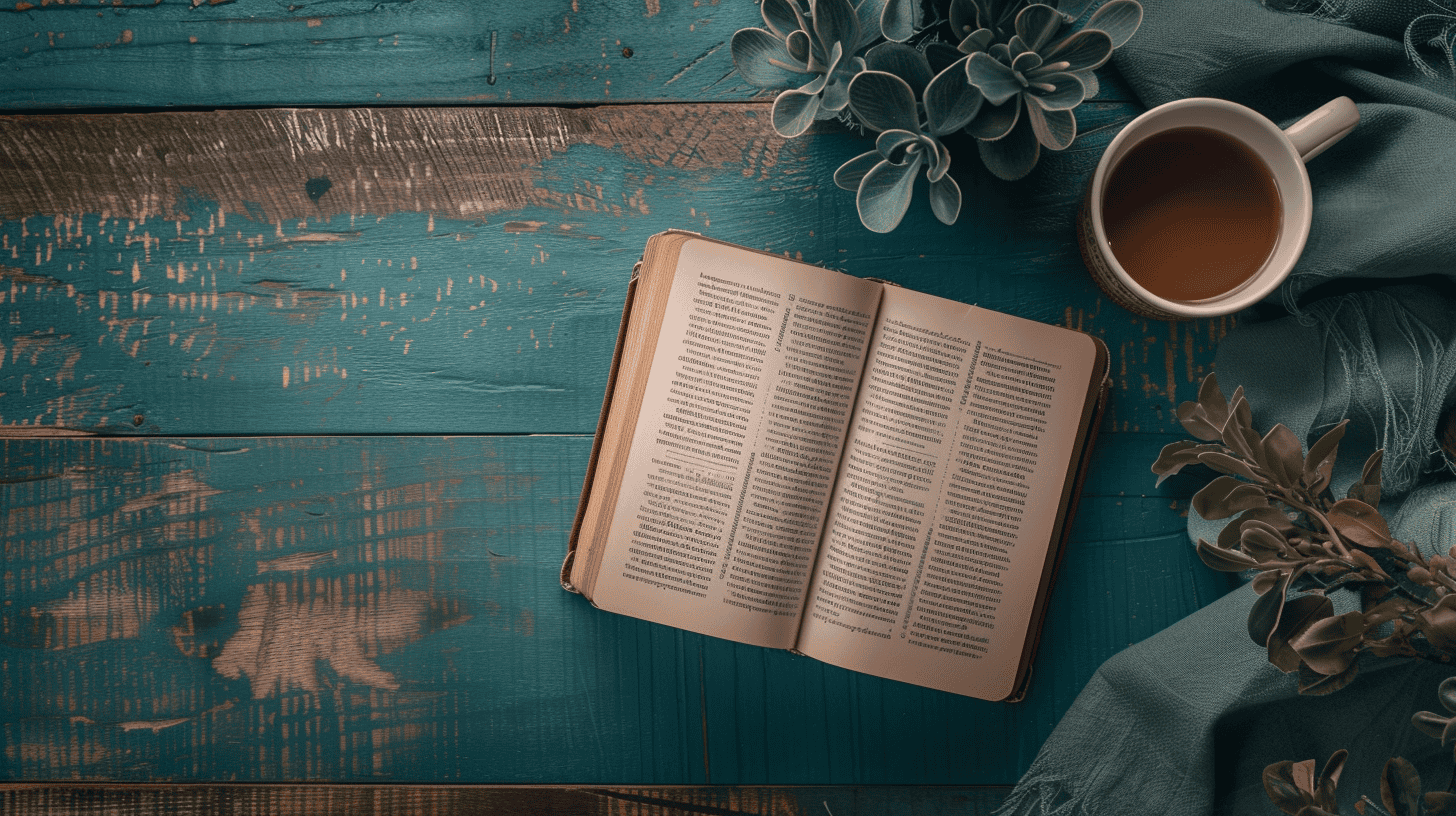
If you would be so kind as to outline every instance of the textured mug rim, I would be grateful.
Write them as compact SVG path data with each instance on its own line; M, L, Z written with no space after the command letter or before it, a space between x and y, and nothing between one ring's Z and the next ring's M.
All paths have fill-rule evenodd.
M1282 129L1262 114L1240 104L1216 98L1195 97L1178 100L1154 107L1136 117L1115 136L1104 150L1090 182L1088 212L1096 251L1118 281L1151 308L1182 318L1221 316L1242 310L1265 298L1286 280L1301 256L1309 235L1312 218L1312 193L1308 173L1303 159ZM1288 243L1287 261L1271 269L1272 257L1244 284L1220 295L1198 301L1169 300L1150 292L1129 275L1112 252L1103 221L1103 196L1108 179L1115 164L1112 159L1130 139L1139 124L1188 108L1202 108L1234 114L1273 135L1297 171L1296 188L1305 206L1280 195L1281 220L1289 220L1294 211L1299 210L1297 229ZM1213 122L1202 126L1218 131L1242 144L1254 153L1278 180L1280 175L1273 167L1266 151ZM1138 142L1173 128L1159 127L1137 138Z

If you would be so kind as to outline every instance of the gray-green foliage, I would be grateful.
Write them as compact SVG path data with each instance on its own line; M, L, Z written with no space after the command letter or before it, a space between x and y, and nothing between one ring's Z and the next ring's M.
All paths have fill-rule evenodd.
M1082 4L1076 0L1057 6L1020 0L942 0L928 16L915 0L762 0L765 27L738 30L731 43L736 68L752 85L784 89L774 101L773 128L784 137L800 136L818 119L843 118L877 134L875 148L849 161L834 174L837 186L856 192L858 212L865 227L881 233L895 229L908 208L919 171L925 169L932 211L942 223L954 223L963 207L960 188L949 174L951 154L945 140L960 132L973 139L984 166L1006 181L1023 177L1035 167L1042 150L1065 150L1077 136L1074 109L1099 88L1094 73L1139 28L1143 11L1137 0L1109 0L1077 27Z

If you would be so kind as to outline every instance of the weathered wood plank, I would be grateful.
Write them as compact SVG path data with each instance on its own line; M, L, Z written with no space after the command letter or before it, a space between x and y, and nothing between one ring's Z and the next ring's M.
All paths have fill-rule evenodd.
M440 0L423 4L401 0L323 0L286 4L255 0L158 0L144 4L71 3L49 0L23 0L0 9L0 108L334 105L433 103L590 103L659 100L744 100L758 92L732 72L728 41L736 28L762 24L756 4L646 0L555 0L521 3Z
M856 674L783 652L742 646L602 612L558 587L557 574L591 438L587 437L351 437L167 439L0 439L0 778L14 780L215 781L577 782L591 784L1010 784L1020 775L1051 728L1102 658L1216 598L1226 579L1201 567L1183 535L1178 484L1154 488L1146 468L1167 434L1109 433L1097 452L1026 703L997 705Z
M247 816L301 813L320 816L387 816L394 813L420 816L554 814L565 816L792 816L823 813L827 816L952 816L988 816L1005 798L1007 787L900 786L888 787L651 787L647 788L402 786L275 785L141 786L50 785L0 787L0 812L22 816L107 816L118 813L146 813L161 816L188 816L223 813Z
M0 425L139 434L589 432L595 423L628 272L648 235L673 226L776 251L1041 320L1078 326L1103 336L1111 348L1120 389L1110 420L1117 429L1167 430L1176 401L1191 397L1228 322L1148 323L1103 300L1082 267L1070 225L1084 181L1111 133L1135 111L1125 104L1083 106L1083 136L1070 152L1045 158L1031 178L1012 186L992 179L972 160L957 168L967 202L958 225L943 227L919 198L897 233L881 237L859 227L852 197L830 183L833 168L866 147L866 141L833 128L788 143L771 135L765 105L631 106L584 109L430 109L259 111L133 115L0 117L0 335Z
M734 74L728 42L737 28L763 25L756 3L712 0L554 0L525 3L386 0L323 0L285 5L259 0L154 0L145 4L68 3L57 0L20 0L0 10L0 109L281 106L287 105L544 104L661 101L739 101L766 96ZM1099 100L1132 100L1125 85L1112 75L1103 80Z

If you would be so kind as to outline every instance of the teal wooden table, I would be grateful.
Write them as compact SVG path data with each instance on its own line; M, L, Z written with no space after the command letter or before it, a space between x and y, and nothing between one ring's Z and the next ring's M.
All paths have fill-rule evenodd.
M1082 268L1071 234L1076 200L1103 146L1139 109L1114 75L1080 112L1080 139L1018 184L999 182L966 158L953 171L967 197L959 224L942 227L919 200L895 234L869 234L830 174L866 143L832 123L790 142L772 134L767 101L733 74L727 38L758 20L754 3L663 0L537 3L165 0L145 5L34 0L0 10L0 308L0 773L4 811L205 810L223 801L241 812L366 810L738 813L986 812L1017 777L1100 661L1216 598L1228 584L1199 565L1183 534L1189 484L1155 486L1147 465L1179 433L1171 409L1193 395L1229 322L1157 323L1135 317L1101 297ZM649 234L681 228L1100 335L1111 349L1115 387L1025 703L1009 705L967 699L600 612L556 584L631 266ZM291 786L297 782L388 783L388 787Z

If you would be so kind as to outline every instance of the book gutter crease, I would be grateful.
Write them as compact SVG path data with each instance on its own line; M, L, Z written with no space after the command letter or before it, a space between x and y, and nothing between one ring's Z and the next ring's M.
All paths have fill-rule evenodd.
M1025 693L1041 627L1108 388L1106 347L1092 336L678 231L651 237L631 279L606 395L560 581L602 609L742 643L789 650L850 670L987 700L1016 701Z

